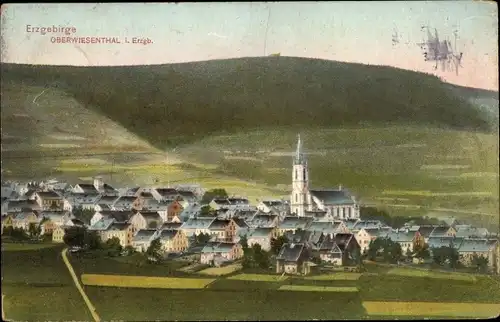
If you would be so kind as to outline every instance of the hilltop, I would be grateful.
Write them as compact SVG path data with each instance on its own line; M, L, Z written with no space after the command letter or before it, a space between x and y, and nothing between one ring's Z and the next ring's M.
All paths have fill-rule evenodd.
M492 121L470 101L494 93L451 86L430 75L388 67L372 66L314 59L286 57L265 57L261 58L246 58L163 65L106 67L37 66L10 64L2 64L2 96L5 88L55 88L79 102L81 106L100 114L123 126L127 130L158 148L191 142L210 134L230 133L259 128L285 127L300 128L357 126L367 124L395 124L429 125L447 128L486 131L492 130ZM2 119L6 113L2 108Z

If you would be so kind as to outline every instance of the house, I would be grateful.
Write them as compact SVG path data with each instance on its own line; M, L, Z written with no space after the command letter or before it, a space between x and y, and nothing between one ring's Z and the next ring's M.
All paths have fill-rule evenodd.
M154 188L156 189L151 189L151 193L157 201L177 200L176 199L181 196L180 195L178 191L176 189L172 188Z
M112 206L112 209L116 211L129 211L133 210L135 205L135 201L139 198L138 197L132 196L121 196L116 200Z
M156 228L156 229L162 226L163 222L164 222L163 219L158 212L154 211L139 211L140 214L145 220L147 228ZM177 220L172 222L180 222L178 219Z
M91 195L99 195L99 191L95 188L94 184L86 183L80 183L78 184L77 184L73 187L72 192L76 194Z
M343 253L339 246L336 244L335 239L330 235L326 235L322 243L319 248L319 256L321 261L325 262L330 263L337 266L343 266Z
M1 225L2 233L3 235L3 229L7 227L14 227L13 224L14 224L13 215L12 215L6 214L8 215L2 215L1 220L2 220Z
M258 203L257 208L258 210L268 214L276 214L276 215L285 217L286 215L289 211L289 205L286 201L282 200L278 200L274 199L275 200L265 200Z
M158 238L160 231L155 229L141 229L136 233L132 240L132 246L136 251L141 252L146 252L149 247L154 239Z
M201 251L201 255L200 262L203 264L208 264L217 266L224 262L237 260L243 257L243 250L241 245L237 243L211 242L204 246Z
M26 231L28 231L30 224L37 224L41 221L38 217L37 212L32 211L27 209L27 210L19 212L8 213L8 216L12 219L11 222L11 226L15 228L20 228Z
M315 219L311 217L304 217L286 216L282 222L278 224L278 227L280 234L284 234L285 232L290 231L294 232L299 229L305 230L313 221Z
M267 251L271 251L271 240L277 237L277 228L267 227L269 228L258 228L250 229L247 234L247 243L249 247L255 244L259 244L263 250Z
M436 226L431 233L430 232L429 238L434 237L439 237L437 238L444 237L454 237L456 234L456 230L451 226Z
M490 269L492 269L497 260L497 256L498 240L489 240L485 238L465 238L458 249L459 258L461 263L467 266L471 266L474 255L484 257L488 259L488 265Z
M52 242L57 243L63 243L66 230L67 227L65 226L58 226L53 230L52 237Z
M114 204L119 198L118 196L112 195L99 195L99 197L95 202L95 207L100 206L101 208L104 204L108 210L112 210L112 208ZM94 210L98 211L105 210L107 209L102 209L98 210L97 208Z
M351 218L360 218L359 207L354 196L353 196L346 190L339 186L339 190L310 190L310 194L312 198L312 201L316 204L316 209L325 211L329 214L336 218L344 219Z
M40 214L41 220L40 224L41 226L41 234L49 234L53 232L55 228L62 226L71 218L71 213L64 211L45 211Z
M236 235L236 225L233 219L217 219L213 220L208 229L209 229L211 235L215 235L218 241L233 242Z
M160 228L159 230L176 230L180 229L183 223L181 222L165 222Z
M471 238L486 238L489 234L488 230L485 228L464 227L460 227L456 226L456 237Z
M288 242L297 244L302 243L310 250L319 250L321 244L325 236L322 232L316 231L300 230L294 231L296 232L289 231L284 234Z
M430 236L433 231L437 226L433 225L422 225L418 227L418 232L419 230L420 236L424 239L424 243L428 243Z
M155 211L159 213L163 220L165 222L169 221L168 212L169 214L169 209L171 202L169 201L158 201L150 199L145 199L143 203L142 204L141 210L144 211Z
M5 212L20 212L25 210L28 209L35 211L41 211L42 209L38 203L34 200L9 200L7 206L7 211Z
M197 203L193 203L183 209L181 213L180 213L178 217L181 221L182 222L187 221L187 219L197 217L201 212L201 205L200 205Z
M361 229L352 231L356 240L360 246L361 252L363 253L367 251L369 247L370 242L371 242L373 237L365 228L361 228Z
M253 228L277 227L279 223L279 217L276 215L258 214L253 217L251 221L248 222L249 226Z
M195 218L191 218L184 222L180 229L184 231L184 232L188 237L194 235L198 235L202 233L205 234L210 234L210 230L209 228L213 221L215 221L215 218L206 218L199 217Z
M181 204L179 200L172 200L168 206L167 211L167 221L173 221L174 216L175 217L179 217L182 212L184 208Z
M92 225L103 218L113 219L116 221L114 222L123 223L129 222L129 221L135 213L135 212L131 210L127 211L121 211L111 210L113 211L108 211L96 212L92 218L91 217L90 225ZM135 227L135 226L132 228L136 228L140 229L141 226Z
M309 252L304 244L286 243L282 247L276 259L276 273L296 274L300 274L304 275L309 274L310 270L308 259L309 259Z
M421 238L419 231L400 230L402 229L389 233L387 237L391 239L394 242L398 243L401 247L404 256L408 251L413 252L415 244L423 244L420 242Z
M162 244L162 248L165 252L170 253L180 253L186 251L189 245L188 237L183 231L179 229L179 230L161 230L158 236Z
M81 193L77 192L73 192L66 197L71 207L72 208L77 207L81 207L84 209L95 209L95 206L97 202L101 196L97 191L91 192L93 191L89 191L90 192L85 192ZM87 190L84 191L88 191L88 189ZM67 207L66 204L65 207Z
M464 240L464 238L459 238L446 236L444 237L431 237L429 238L427 243L429 247L431 254L434 248L435 249L442 247L447 247L451 246L456 249L458 250Z
M119 239L121 247L125 247L131 245L134 233L131 224L127 223L117 222L113 222L104 230L99 230L99 232L102 242L105 242L110 239L115 237Z
M108 184L104 183L102 177L98 176L94 178L94 182L93 184L95 189L101 194L107 196L114 196L118 197L119 193L120 192Z

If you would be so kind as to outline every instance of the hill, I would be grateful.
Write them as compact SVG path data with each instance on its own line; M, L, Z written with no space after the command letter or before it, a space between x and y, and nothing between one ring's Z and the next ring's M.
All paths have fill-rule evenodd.
M258 57L164 65L113 67L34 66L28 65L2 64L2 87L27 87L56 88L75 99L83 106L107 117L158 148L190 142L212 133L236 132L257 128L284 126L293 127L341 127L364 124L394 124L431 125L449 128L486 131L491 130L491 122L480 109L475 108L464 90L453 88L433 76L394 68L290 57Z

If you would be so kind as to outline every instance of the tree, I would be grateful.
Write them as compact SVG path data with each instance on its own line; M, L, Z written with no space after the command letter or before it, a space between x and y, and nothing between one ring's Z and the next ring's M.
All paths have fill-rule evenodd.
M195 244L199 245L203 245L207 244L211 237L208 233L200 233L199 235L195 235Z
M394 242L389 238L385 238L383 248L383 255L384 261L392 263L397 263L401 260L402 256L402 250L400 244L396 242Z
M239 242L241 245L243 250L248 249L248 239L246 235L244 235L240 237L240 241Z
M411 260L413 256L413 254L410 248L408 247L405 256L406 254L406 259Z
M225 189L221 188L217 188L215 189L207 190L202 198L201 204L207 204L211 202L214 198L226 198L229 196L228 195Z
M124 250L127 256L129 256L136 253L136 252L135 248L130 245L129 245L125 247Z
M429 245L425 244L424 245L415 249L415 257L423 260L428 259L431 257L429 249Z
M96 231L92 231L86 230L84 241L84 246L90 250L95 250L100 249L102 248L102 244L101 239L97 232Z
M148 261L157 263L161 262L163 255L162 245L160 239L156 237L151 243L146 252L147 258L148 256Z
M484 273L488 271L488 265L489 261L487 257L481 255L473 254L472 260L471 263L472 266L475 267L478 272Z
M86 230L84 227L76 226L72 226L74 227L70 227L65 230L65 234L63 238L64 243L70 247L82 247L82 249L85 245L85 240Z
M352 257L354 264L360 268L363 267L363 263L362 256L360 248L355 248L353 252L352 253Z
M83 222L88 225L90 225L91 218L94 216L94 211L91 209L83 208L82 206L78 206L78 207L73 208L72 212L75 217Z
M217 215L216 211L214 211L209 205L205 205L201 207L200 212L200 217L213 217Z
M257 243L256 243L252 245L253 264L254 263L255 263L257 267L264 269L268 269L271 264L270 261L270 257L267 251L262 250L261 245Z
M286 236L285 235L281 235L276 238L272 238L271 241L271 252L276 255L280 252L281 249L284 244L288 243L288 240Z
M117 237L112 237L105 242L105 245L104 245L108 256L113 257L121 256L120 255L122 250L122 246L120 243L120 239Z
M371 241L368 248L367 255L370 260L374 261L383 248L384 244L384 238L375 238L377 239Z
M442 265L446 262L447 256L448 251L446 246L442 246L438 248L432 248L432 258L434 263L438 265Z
M29 226L28 231L31 238L34 239L40 236L41 232L41 227L35 223L30 223Z

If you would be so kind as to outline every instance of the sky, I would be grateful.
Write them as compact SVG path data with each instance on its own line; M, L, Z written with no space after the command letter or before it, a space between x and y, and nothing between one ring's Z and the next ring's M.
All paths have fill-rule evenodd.
M435 74L445 81L466 86L498 91L498 12L495 2L465 1L337 2L184 3L90 4L2 4L1 19L2 43L2 62L30 64L92 66L163 64L245 57L265 56L277 52L284 56L305 57L377 65L384 65ZM434 69L434 62L425 62L422 50L418 44L425 40L426 35L421 26L428 26L438 31L439 37L455 43L454 30L457 34L456 50L463 53L462 66L457 71ZM57 43L56 37L68 37L61 33L27 32L28 24L33 31L37 27L74 27L77 31L69 37L103 37L116 38L122 43ZM147 44L133 43L132 37L147 39Z

